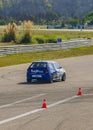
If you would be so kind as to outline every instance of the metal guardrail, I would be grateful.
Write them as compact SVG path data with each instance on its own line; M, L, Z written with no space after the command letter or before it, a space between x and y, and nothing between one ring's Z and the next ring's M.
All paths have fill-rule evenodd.
M44 44L30 45L20 45L6 46L0 46L0 56L11 54L23 53L28 52L36 52L41 51L54 50L58 50L69 49L78 47L83 46L87 46L93 44L92 41L92 39L77 39L75 40L70 40L64 41L57 43L48 43Z

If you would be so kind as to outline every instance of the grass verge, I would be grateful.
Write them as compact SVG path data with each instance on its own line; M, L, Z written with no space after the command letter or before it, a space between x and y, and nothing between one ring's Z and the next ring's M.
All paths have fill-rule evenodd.
M27 63L37 60L52 60L56 59L65 58L79 56L88 55L92 55L93 53L93 46L85 46L87 47L73 48L75 49L65 50L59 50L53 51L39 52L35 52L27 53L17 54L9 55L2 57L0 57L0 67L14 65L20 64Z

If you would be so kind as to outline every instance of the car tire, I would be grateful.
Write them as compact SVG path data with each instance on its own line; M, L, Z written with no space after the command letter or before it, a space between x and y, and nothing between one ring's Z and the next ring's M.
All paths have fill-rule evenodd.
M31 83L31 79L27 79L27 83Z
M59 80L57 81L61 82L62 81L62 77L63 76L59 75Z
M51 83L53 83L53 76L51 76L48 82Z
M64 73L62 77L62 81L65 81L66 79L66 73Z

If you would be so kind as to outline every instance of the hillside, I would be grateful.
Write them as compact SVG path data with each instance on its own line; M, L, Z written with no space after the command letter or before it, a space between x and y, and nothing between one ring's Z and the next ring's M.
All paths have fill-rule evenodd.
M61 0L0 0L0 18L8 19L13 18L17 20L23 20L30 19L36 22L47 20L48 21L61 19L63 20L68 18L71 17L81 18L84 15L90 11L93 11L93 0Z

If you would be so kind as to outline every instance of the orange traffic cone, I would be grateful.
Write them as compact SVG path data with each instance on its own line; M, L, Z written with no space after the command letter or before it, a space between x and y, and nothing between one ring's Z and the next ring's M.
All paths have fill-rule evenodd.
M82 92L81 88L79 88L78 93L77 95L80 96L82 96Z
M46 102L45 98L43 101L42 108L47 108Z

